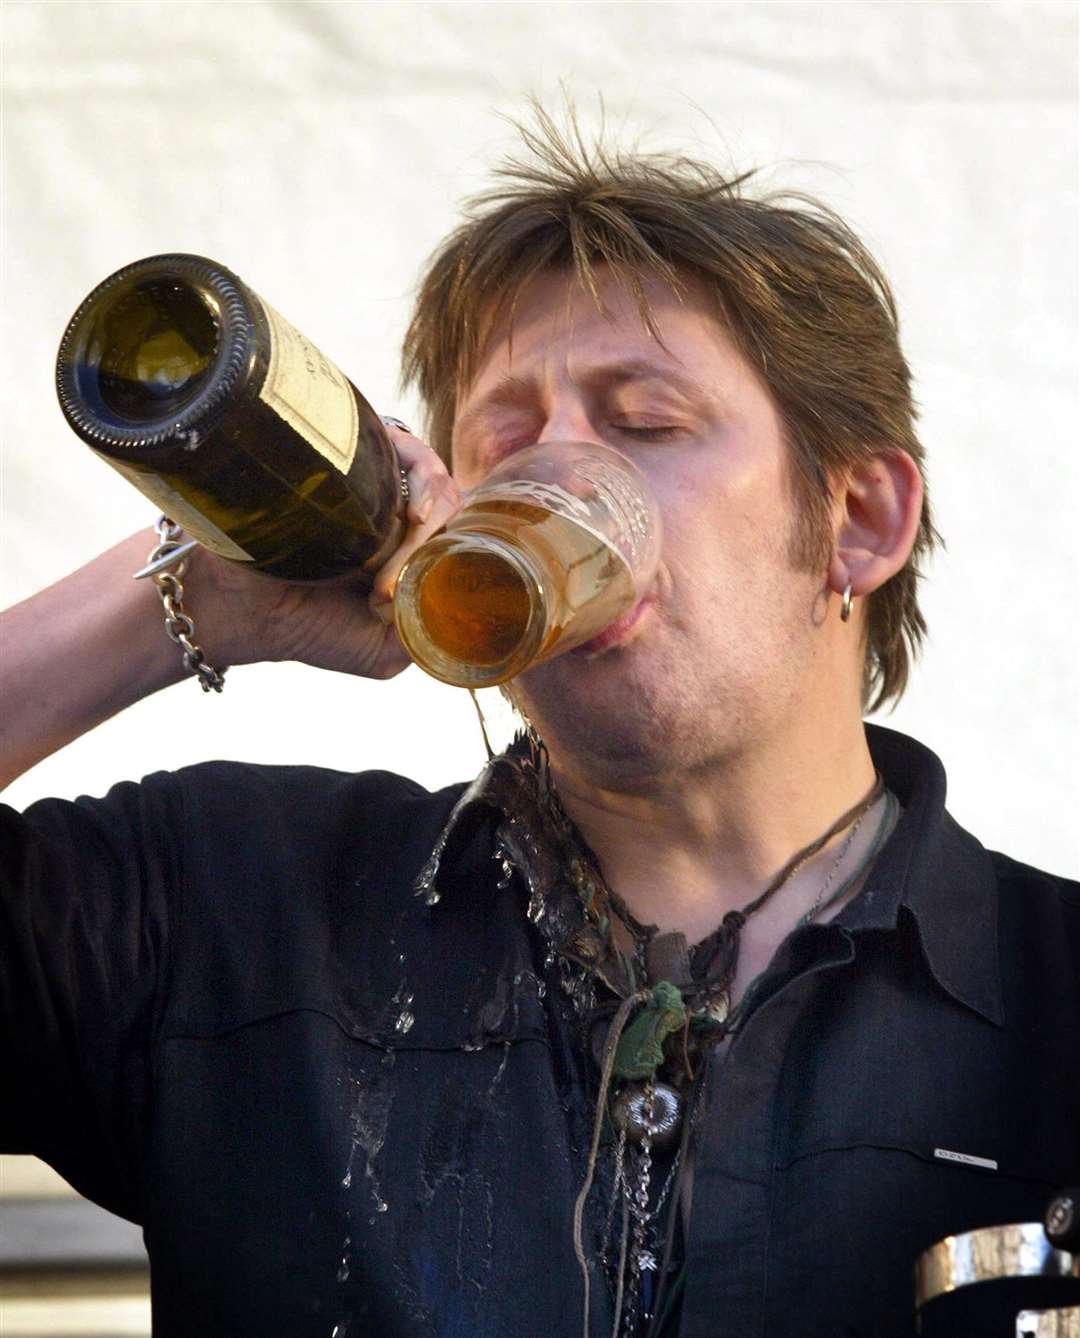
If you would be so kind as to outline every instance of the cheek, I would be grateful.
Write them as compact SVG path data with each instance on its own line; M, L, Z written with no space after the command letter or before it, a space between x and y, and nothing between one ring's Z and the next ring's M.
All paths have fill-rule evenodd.
M663 598L666 622L710 650L699 652L717 664L730 662L731 657L760 667L760 654L790 636L792 619L806 601L800 584L806 580L792 569L786 537L773 517L764 518L736 507L698 506L692 512L673 512L666 524L660 567L667 587Z
M778 470L762 472L712 469L686 472L666 478L660 473L652 479L660 506L664 534L663 558L674 569L740 571L747 580L754 581L753 569L791 568L790 556L796 518L792 501Z
M459 488L464 492L474 486L477 480L477 473L475 464L465 451L452 449L450 455L449 468L451 475Z

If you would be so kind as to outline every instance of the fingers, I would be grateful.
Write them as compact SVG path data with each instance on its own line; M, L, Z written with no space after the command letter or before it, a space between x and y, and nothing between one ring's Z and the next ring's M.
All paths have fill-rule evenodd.
M404 541L376 576L368 602L370 610L386 624L392 621L391 603L398 575L407 558L442 527L461 508L462 494L443 463L433 450L414 435L393 423L387 423L386 428L407 474L410 496L406 512L409 527Z
M407 472L410 493L407 515L412 525L426 525L441 508L444 524L460 503L460 493L442 461L433 450L413 434L391 422L386 429Z
M368 599L369 609L386 624L393 622L392 602L398 576L407 559L445 524L446 520L460 508L460 502L451 503L443 494L434 503L427 521L422 524L411 526L405 540L376 575L373 588Z

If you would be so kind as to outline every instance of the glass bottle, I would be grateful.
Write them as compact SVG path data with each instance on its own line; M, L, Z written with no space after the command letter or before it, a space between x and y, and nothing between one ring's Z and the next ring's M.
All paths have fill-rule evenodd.
M316 347L228 269L199 255L157 255L125 266L94 289L71 318L59 348L56 378L61 409L74 431L97 453L203 545L219 555L290 580L318 580L350 573L374 573L400 544L406 527L397 455L377 414L349 381Z

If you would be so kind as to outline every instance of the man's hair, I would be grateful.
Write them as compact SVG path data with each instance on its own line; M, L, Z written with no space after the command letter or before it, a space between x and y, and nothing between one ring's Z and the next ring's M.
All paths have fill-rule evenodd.
M830 486L857 464L889 450L907 452L923 472L923 449L916 435L910 372L899 345L896 306L887 279L859 239L830 208L798 192L776 193L754 200L740 190L753 171L727 177L709 164L678 156L609 150L601 140L587 144L572 114L565 133L538 107L536 128L519 126L528 156L504 160L496 169L496 186L466 203L465 221L437 250L424 274L404 346L404 384L416 384L426 407L428 440L447 463L459 393L469 385L492 327L513 311L524 286L539 272L566 269L601 305L595 267L606 266L627 285L651 334L658 338L641 279L655 275L681 294L689 275L715 298L718 318L771 391L784 425L797 511L791 557L799 568L823 570L831 551ZM870 711L901 695L927 628L916 598L920 564L938 539L926 500L908 564L868 598L863 702Z

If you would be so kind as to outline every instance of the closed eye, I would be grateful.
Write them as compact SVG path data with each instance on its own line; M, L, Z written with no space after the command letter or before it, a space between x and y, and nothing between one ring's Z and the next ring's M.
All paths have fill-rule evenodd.
M686 432L685 428L675 425L665 425L633 426L617 424L615 427L617 431L632 438L662 440L671 439Z

